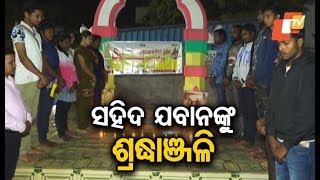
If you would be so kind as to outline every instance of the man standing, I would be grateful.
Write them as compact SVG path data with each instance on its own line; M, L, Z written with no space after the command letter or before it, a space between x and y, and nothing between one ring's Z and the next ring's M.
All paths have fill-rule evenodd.
M238 90L234 85L234 83L229 83L232 82L232 76L235 66L237 59L237 55L239 51L243 44L241 36L241 25L233 25L231 30L231 34L232 40L233 38L232 44L228 52L228 57L226 70L225 77L223 81L224 88L227 102L228 105L232 105L239 109L239 101ZM234 121L235 137L233 137L237 140L241 139L243 136L244 127L243 124L243 117L240 115L238 115L238 118Z
M277 7L269 6L263 10L264 27L259 33L254 43L254 48L251 67L251 72L247 79L247 86L255 88L258 114L257 112L258 119L263 118L266 108L266 100L270 92L270 88L272 79L272 71L274 66L274 62L277 56L278 50L277 42L272 40L272 31L275 20L280 18L280 11ZM260 17L258 15L258 20Z
M211 68L209 75L209 80L211 85L216 88L215 89L217 94L218 101L218 105L226 105L226 99L223 85L223 81L225 73L225 68L227 63L228 51L230 46L228 42L226 40L226 33L224 29L218 29L214 31L214 42L217 46L215 50L216 50L216 54L215 61Z
M49 95L52 89L52 86L56 80L60 90L64 87L64 83L60 75L59 64L59 58L57 50L53 41L54 35L54 27L50 21L45 21L45 20L40 23L39 27L41 35L42 40L42 44L43 54L45 58L43 62L44 67L47 67L45 74L51 83L47 87L40 89L40 94L38 107L37 120L38 138L39 142L42 147L56 147L58 144L48 139L47 138L47 134L49 130L49 119L51 112L52 107L54 103L54 98Z
M22 98L19 91L15 85L14 80L12 76L15 72L16 65L15 63L14 52L12 48L7 48L5 54L5 158L5 180L12 180L14 175L19 155L19 150L21 141L21 137L29 133L32 121L31 115L27 112Z
M24 19L17 25L13 29L11 35L12 40L16 57L16 69L14 78L17 85L21 93L21 95L25 103L27 111L31 113L31 117L36 117L39 99L40 88L44 87L48 85L48 78L42 73L43 63L41 42L41 38L35 27L39 25L43 17L43 12L42 7L38 4L33 2L31 3L26 3L23 11L24 13ZM20 149L20 159L28 161L33 161L27 153L32 153L31 148L31 135L22 138ZM39 152L33 151L34 153Z
M274 157L276 161L276 180L314 180L315 164L314 157L315 159L315 70L314 57L303 53L304 35L304 31L302 30L297 34L292 34L289 40L279 41L279 51L282 60L274 70L270 96L270 101L267 107L266 119L267 137Z
M94 106L98 106L101 105L101 98L102 90L104 89L107 75L107 73L104 66L104 59L102 55L99 50L100 45L101 41L101 37L96 35L93 35L92 39L92 43L90 47L89 47L93 52L96 57L97 55L97 57L93 63L93 71L96 77L97 83L95 84L94 91Z
M265 115L267 100L270 92L274 62L277 56L278 51L278 47L277 42L272 40L272 33L274 22L275 20L280 18L280 11L278 7L272 6L268 6L258 13L259 14L257 18L259 23L263 22L262 29L259 33L254 43L254 48L251 67L251 72L246 81L246 85L255 89L255 97L256 101L257 113L258 124L262 122ZM275 180L275 175L274 160L268 143L265 140L265 151L267 156L268 166L268 172L270 180Z
M247 23L242 26L241 36L244 43L240 49L237 55L236 61L232 76L233 81L234 85L238 90L239 96L239 108L244 121L243 124L244 129L243 134L243 139L238 143L245 145L253 145L255 141L256 127L256 116L257 114L254 94L254 90L245 86L245 79L249 73L253 42L254 42L256 35L256 29L253 23Z

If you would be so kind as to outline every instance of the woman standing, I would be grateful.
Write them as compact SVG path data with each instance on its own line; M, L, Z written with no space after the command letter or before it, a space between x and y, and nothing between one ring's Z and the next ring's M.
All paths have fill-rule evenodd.
M92 42L92 35L90 31L86 30L81 32L81 41L79 46L75 50L75 56L74 58L77 75L79 80L79 84L76 89L76 95L77 97L76 106L78 117L78 130L87 130L91 122L91 116L90 116L93 105L94 87L96 82L96 78L93 72L93 63L96 59L96 57L89 48Z
M74 63L74 50L71 49L71 37L65 32L60 32L58 36L58 42L57 46L59 59L60 63L59 64L61 75L65 82L65 85L58 95L58 100L56 104L56 109L55 120L58 133L59 137L66 141L70 140L73 138L65 133L68 129L68 122L67 124L68 117L68 113L72 102L76 102L76 93L75 88L78 83L78 79Z
M105 85L107 75L107 71L105 70L104 63L104 59L102 55L99 50L100 45L101 41L101 37L96 35L93 35L93 41L90 47L90 48L96 56L98 60L98 61L93 62L93 71L95 75L97 80L96 84L94 88L94 106L98 106L101 105L101 97L102 91Z

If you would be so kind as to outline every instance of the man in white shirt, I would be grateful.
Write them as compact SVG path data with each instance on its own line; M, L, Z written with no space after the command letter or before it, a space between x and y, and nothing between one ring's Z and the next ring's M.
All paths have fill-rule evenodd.
M47 78L42 71L44 66L46 64L45 60L42 55L41 38L35 27L39 25L39 24L43 18L43 11L40 5L34 2L32 3L26 3L24 9L24 19L17 25L13 29L11 34L11 38L13 43L15 54L16 61L15 82L20 90L21 94L26 106L27 111L30 112L32 117L36 117L40 92L40 88L47 86L49 82ZM31 151L31 136L29 135L22 139L20 152L22 161L23 160L29 161L27 154L32 152L37 153L37 151Z
M255 26L251 23L247 23L242 26L241 34L244 45L240 49L237 55L237 59L234 68L232 77L235 87L239 89L239 104L240 112L244 119L244 129L243 140L238 143L246 145L253 145L255 140L256 128L256 107L255 103L254 90L246 85L245 82L249 72L252 54L253 44L255 38L256 30Z

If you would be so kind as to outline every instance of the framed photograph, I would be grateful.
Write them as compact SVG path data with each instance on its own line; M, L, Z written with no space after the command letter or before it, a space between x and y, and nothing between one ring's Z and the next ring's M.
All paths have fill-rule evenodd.
M200 106L207 105L208 101L208 92L201 92L189 91L185 91L183 94L183 102L184 106Z

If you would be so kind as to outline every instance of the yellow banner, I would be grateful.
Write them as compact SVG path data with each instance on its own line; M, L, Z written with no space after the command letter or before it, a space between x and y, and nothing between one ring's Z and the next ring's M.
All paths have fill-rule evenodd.
M112 72L116 75L143 74L177 74L182 73L182 42L173 42L143 41L115 41L111 42L106 42L104 45L104 49L105 67L109 67L112 69L106 69Z

